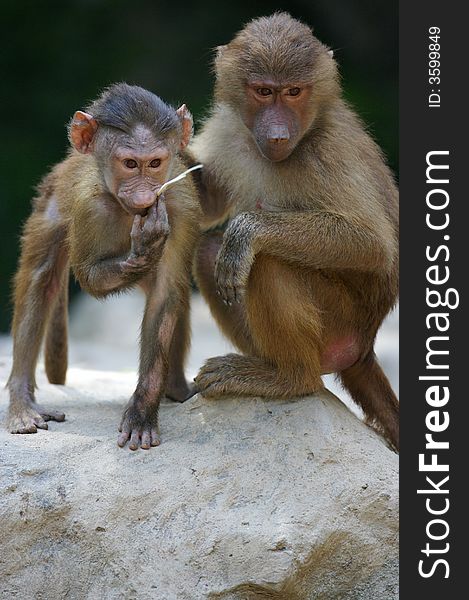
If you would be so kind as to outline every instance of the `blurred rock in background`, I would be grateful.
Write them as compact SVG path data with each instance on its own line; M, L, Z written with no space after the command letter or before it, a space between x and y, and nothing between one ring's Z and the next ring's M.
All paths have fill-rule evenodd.
M102 301L96 300L85 294L80 294L72 304L70 316L70 364L76 367L90 369L120 371L136 371L138 363L138 346L139 330L144 304L144 296L138 290ZM197 293L193 295L191 314L192 328L192 346L185 374L191 381L205 360L209 357L235 351L229 341L225 339L218 329L203 298ZM398 394L398 308L385 321L378 335L376 349L380 363L389 378L394 389ZM331 374L324 378L326 387L340 398L357 414L361 414L359 409L351 400L347 393ZM11 341L6 335L0 338L0 355L11 355Z

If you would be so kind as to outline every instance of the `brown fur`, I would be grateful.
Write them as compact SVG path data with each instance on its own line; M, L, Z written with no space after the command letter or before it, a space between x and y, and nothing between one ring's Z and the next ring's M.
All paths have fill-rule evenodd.
M47 428L47 420L64 420L64 414L47 410L37 405L34 396L34 374L42 340L45 334L45 357L46 373L51 383L64 384L67 366L67 313L68 277L70 268L83 289L98 298L139 284L146 293L147 301L142 326L139 380L136 391L124 414L119 442L122 446L130 439L129 446L133 449L159 444L157 415L159 400L164 393L181 402L189 392L184 376L184 363L189 345L189 299L191 266L199 230L200 210L193 181L188 177L170 187L145 216L129 213L109 190L102 174L114 154L98 141L91 152L80 153L75 150L47 176L39 186L32 213L24 227L20 263L15 279L13 332L14 348L13 367L8 384L10 395L8 426L13 433L33 433L39 428ZM147 135L149 147L157 143L158 153L166 141L171 154L167 170L155 176L154 188L183 171L186 167L176 154L176 142L167 139L171 134L177 141L182 134L175 111L165 105L164 110L176 125L176 131ZM138 219L143 230L150 221L154 229L150 246L143 247L141 256L135 257L133 246L140 238L130 238ZM150 94L142 89L119 85L106 92L137 97ZM158 122L159 116L157 109L149 107L148 122ZM108 145L113 131L104 129L100 133ZM82 129L71 131L77 140ZM133 140L133 128L126 139Z
M210 116L190 147L191 154L205 166L199 183L206 229L226 222L225 235L208 231L201 240L196 263L196 278L220 327L245 355L211 358L196 378L200 390L209 397L227 394L275 397L312 393L322 386L320 375L326 370L338 372L355 400L362 406L368 419L382 430L393 446L398 448L398 404L392 388L374 359L373 346L378 328L397 300L398 289L398 207L396 186L380 150L352 110L341 97L336 65L327 48L314 37L309 28L283 13L253 21L228 44L217 51L215 103ZM270 135L267 113L300 130L298 138L288 142L280 159L267 160L260 150L263 135ZM270 104L255 95L258 80L277 91L301 84L303 91L299 98ZM263 129L252 126L262 114Z

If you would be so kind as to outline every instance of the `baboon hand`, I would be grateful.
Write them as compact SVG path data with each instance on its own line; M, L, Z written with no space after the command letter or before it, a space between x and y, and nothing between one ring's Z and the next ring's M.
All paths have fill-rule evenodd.
M250 243L246 237L241 235L237 235L237 231L226 230L223 242L217 256L215 267L215 280L217 292L225 303L230 305L234 302L240 302L243 300L251 268L254 258Z
M155 258L155 253L161 252L170 233L170 226L163 196L161 196L158 201L151 206L146 217L139 215L135 216L131 232L131 247L130 258L140 263Z

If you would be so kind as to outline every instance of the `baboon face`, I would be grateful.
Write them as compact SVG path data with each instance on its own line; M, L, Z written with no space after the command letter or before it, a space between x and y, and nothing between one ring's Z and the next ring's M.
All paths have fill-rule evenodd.
M254 80L246 84L246 102L243 119L247 127L251 130L258 148L262 155L269 160L275 162L282 161L290 155L309 126L309 110L311 95L311 86L302 82L292 82L285 85L271 79Z
M187 145L192 134L192 116L184 104L177 111L171 110L155 96L155 101L161 102L161 107L148 107L144 122L133 122L132 115L125 121L122 117L116 118L113 112L110 117L98 104L97 111L101 109L104 115L104 123L87 112L79 111L75 112L69 128L69 135L72 146L79 152L85 154L94 154L100 167L107 189L129 215L146 215L149 209L157 200L159 190L167 180L172 161L178 150L183 150ZM159 126L160 122L165 123L165 127ZM147 91L142 92L151 96ZM124 88L132 90L130 86Z
M310 130L316 118L340 93L336 66L330 50L314 37L310 28L285 13L277 13L269 17L264 17L251 22L227 45L218 47L215 62L216 78L215 97L217 102L229 105L241 118L252 134L261 155L270 161L277 162L288 158L304 135Z

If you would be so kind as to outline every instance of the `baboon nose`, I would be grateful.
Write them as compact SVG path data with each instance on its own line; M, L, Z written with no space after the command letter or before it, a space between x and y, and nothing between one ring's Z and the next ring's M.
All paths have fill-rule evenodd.
M270 144L276 144L289 141L290 137L289 131L287 127L283 126L275 126L270 129L268 140Z
M156 198L156 194L150 191L145 191L147 192L142 192L136 195L134 199L134 204L136 208L142 209L149 208L154 202Z

